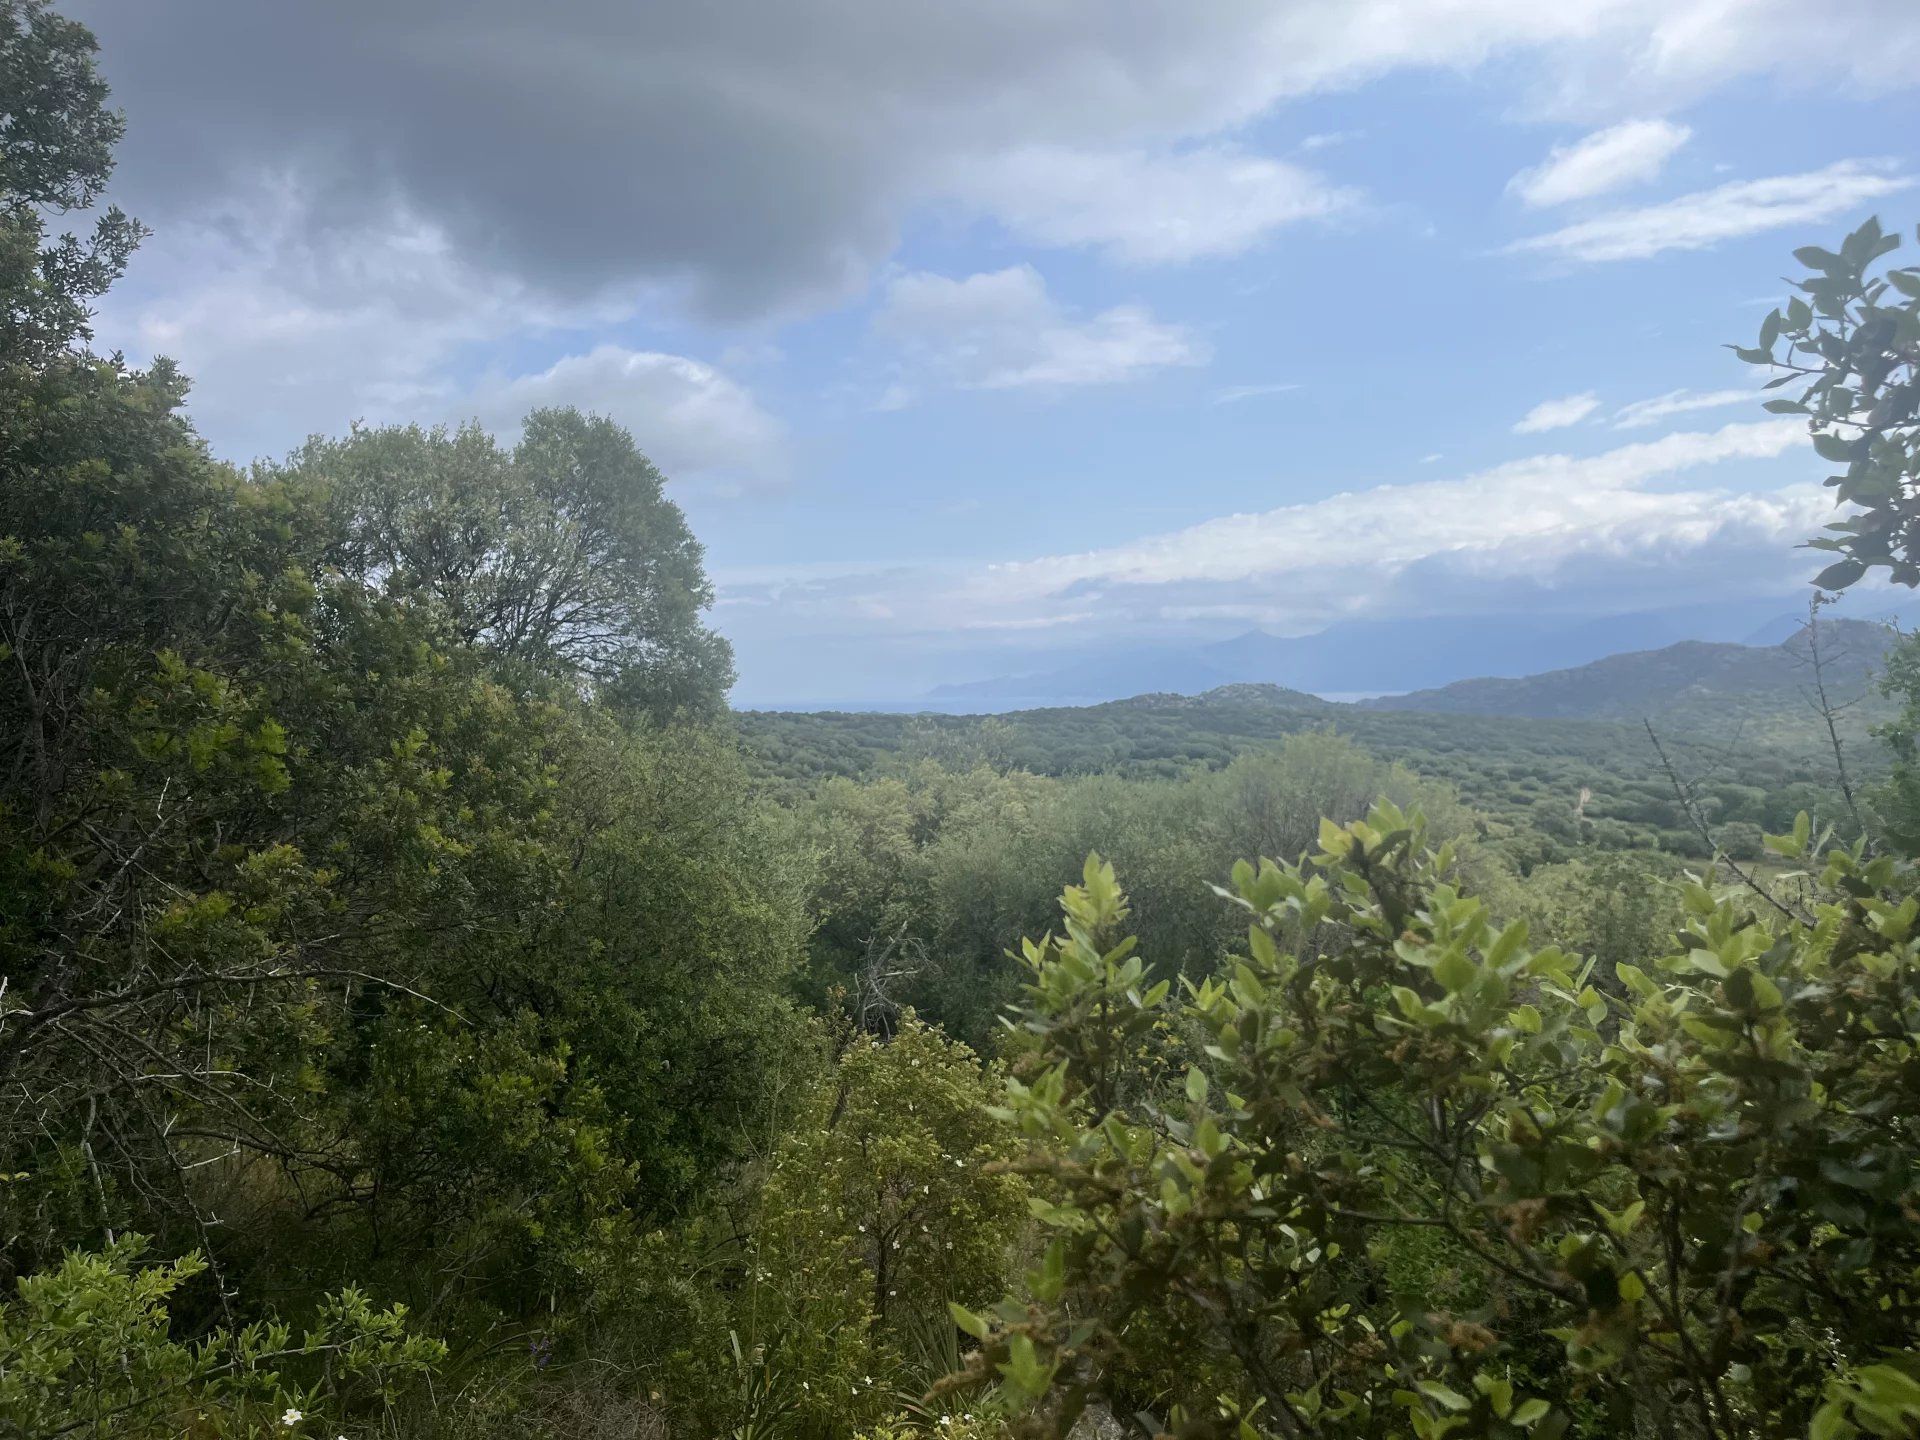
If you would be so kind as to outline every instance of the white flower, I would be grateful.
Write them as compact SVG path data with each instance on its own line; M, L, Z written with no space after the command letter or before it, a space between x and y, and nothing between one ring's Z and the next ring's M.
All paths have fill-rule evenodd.
M290 1428L300 1423L304 1418L304 1413L296 1408L290 1407L285 1410L280 1418L282 1426Z

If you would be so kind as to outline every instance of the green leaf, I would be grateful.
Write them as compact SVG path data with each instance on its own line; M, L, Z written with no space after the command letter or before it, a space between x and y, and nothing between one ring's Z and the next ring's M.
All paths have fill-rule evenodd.
M1812 582L1816 588L1832 591L1846 588L1860 579L1867 571L1866 563L1852 558L1847 558L1823 569Z
M983 1341L987 1339L989 1332L988 1322L981 1316L950 1300L948 1306L949 1314L953 1322L959 1329L975 1338Z
M1815 433L1812 438L1816 452L1824 459L1837 463L1851 463L1854 458L1854 445L1841 437L1827 432Z
M1809 1425L1808 1440L1841 1440L1856 1431L1847 1418L1845 1401L1838 1399L1826 1401L1816 1412Z
M1523 1428L1531 1428L1548 1414L1551 1407L1545 1399L1533 1398L1525 1401L1516 1407L1511 1418L1512 1423Z
M1430 1380L1417 1381L1416 1388L1423 1394L1450 1410L1456 1412L1461 1412L1471 1408L1472 1401L1441 1382Z
M1507 963L1523 946L1528 936L1528 927L1524 921L1515 921L1504 928L1487 952L1487 964L1497 969Z
M1185 1092L1190 1101L1196 1104L1204 1102L1208 1092L1208 1080L1204 1073L1197 1068L1190 1068L1186 1074L1185 1085Z
M1449 993L1458 992L1472 983L1479 973L1478 968L1465 953L1457 949L1452 949L1443 954L1433 969L1434 976Z

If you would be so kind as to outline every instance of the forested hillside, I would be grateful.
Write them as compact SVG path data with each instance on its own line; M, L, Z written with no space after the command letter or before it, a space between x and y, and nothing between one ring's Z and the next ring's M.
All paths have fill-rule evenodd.
M1876 681L1897 636L1890 628L1864 621L1824 619L1774 647L1685 642L1655 650L1612 656L1583 666L1515 679L1470 679L1442 687L1361 702L1368 708L1458 714L1652 721L1665 728L1689 734L1737 733L1744 739L1818 744L1823 737L1822 694L1849 736L1864 740L1871 724L1887 719L1894 709Z
M1664 760L1641 723L1387 711L1331 703L1271 687L1236 686L1195 697L1161 695L1102 705L979 716L757 712L739 717L742 735L758 770L790 780L883 774L915 758L961 767L981 765L1066 777L1096 774L1168 779L1270 748L1285 737L1323 731L1338 734L1420 776L1450 786L1482 816L1483 833L1522 867L1581 844L1702 856L1709 852L1676 786L1676 777L1698 796L1712 820L1736 827L1718 840L1744 855L1758 852L1760 827L1777 829L1802 808L1824 815L1840 802L1834 752L1797 689L1787 702L1805 712L1783 731L1791 743L1772 742L1733 704L1720 728L1678 726L1663 734ZM1867 777L1884 770L1885 750L1859 727L1857 709L1847 723L1851 763ZM1765 691L1752 707L1783 698Z
M361 426L245 469L219 460L185 415L179 369L95 353L90 322L145 232L102 199L120 134L88 31L38 0L0 0L0 1377L0 1437L265 1440L1010 1440L1125 1433L1182 1440L1913 1437L1920 1427L1920 645L1887 654L1886 759L1843 771L1832 751L1746 738L1734 678L1689 699L1697 724L1662 743L1621 723L1367 711L1257 687L995 718L735 715L704 551L639 439L604 417L539 407L511 437L481 427ZM1880 566L1911 585L1920 451L1920 271L1885 268L1894 240L1870 221L1812 269L1746 358L1783 365L1851 512L1825 537L1834 588Z

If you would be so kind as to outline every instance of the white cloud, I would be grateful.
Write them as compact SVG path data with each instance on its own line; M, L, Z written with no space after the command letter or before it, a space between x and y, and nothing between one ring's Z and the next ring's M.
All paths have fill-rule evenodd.
M1749 466L1777 460L1808 444L1801 424L1783 419L1668 435L1588 457L1542 454L1459 477L1387 485L1210 521L1116 546L988 565L897 565L889 568L809 566L787 573L722 575L723 591L744 605L760 599L769 623L875 650L896 640L919 653L963 632L1042 633L1066 628L1134 636L1209 617L1231 616L1295 634L1352 616L1478 613L1561 594L1574 612L1618 609L1622 583L1645 605L1779 593L1818 565L1798 543L1832 516L1831 495L1811 480L1773 489L1680 487L1674 478L1707 467L1726 466L1750 482Z
M1533 434L1571 426L1585 419L1601 406L1597 394L1587 393L1542 401L1511 427L1515 434Z
M1202 365L1210 358L1207 346L1183 326L1157 321L1144 307L1123 304L1084 318L1074 316L1050 297L1043 279L1031 266L1021 265L958 279L922 272L900 275L889 283L874 329L899 348L905 376L882 403L905 404L927 383L964 389L1056 389L1131 381L1167 367Z
M1847 160L1813 172L1730 183L1656 205L1608 213L1544 235L1527 238L1507 247L1509 253L1537 252L1588 263L1646 258L1671 250L1697 250L1770 229L1825 221L1874 199L1909 189L1914 182L1887 160Z
M990 158L959 181L957 191L1024 239L1048 246L1093 246L1124 262L1139 264L1178 262L1243 253L1288 223L1330 217L1353 204L1356 195L1297 165L1229 147L1213 146L1177 153L1152 153L1142 150L1084 150L1030 145Z
M595 311L544 302L507 277L465 263L436 225L399 205L355 231L350 244L328 230L289 177L272 177L203 215L165 227L137 251L125 280L103 300L95 330L100 344L122 347L138 362L163 353L180 362L195 384L187 408L217 452L240 460L284 452L310 431L339 432L355 421L425 420L443 416L458 392L447 371L463 350L515 335L593 321Z
M1726 461L1771 459L1807 442L1803 424L1779 420L1674 434L1580 459L1556 453L1515 461L1460 479L1385 486L1251 515L1228 516L1125 546L992 567L974 583L977 593L1002 603L1076 596L1088 587L1162 586L1194 581L1245 582L1266 577L1312 591L1317 576L1350 568L1388 576L1408 565L1444 555L1510 554L1519 541L1530 547L1527 570L1549 573L1558 559L1576 552L1678 539L1702 541L1729 518L1773 518L1783 538L1811 533L1832 503L1816 486L1797 487L1785 501L1773 496L1706 491L1678 492L1643 488L1656 478Z
M738 382L716 368L686 357L605 346L563 359L543 373L515 377L494 369L475 384L460 378L463 358L507 342L610 323L634 308L631 299L561 305L460 259L437 227L398 207L349 245L338 242L293 185L269 179L234 204L157 234L136 256L126 281L104 301L97 329L103 341L124 347L137 362L163 353L180 362L194 382L188 409L217 452L240 460L286 452L306 431L339 433L355 422L480 420L499 431L516 431L527 409L569 403L610 416L628 427L670 479L727 488L780 475L784 430Z
M1644 427L1677 415L1741 404L1757 405L1762 397L1752 389L1726 389L1703 392L1678 389L1656 397L1627 404L1615 412L1612 421L1614 428L1627 429Z
M728 490L779 478L783 473L785 431L744 386L711 365L682 356L602 345L587 353L565 357L543 372L515 377L489 376L459 401L464 410L499 432L516 430L527 412L537 407L570 405L606 416L625 426L668 479Z
M1691 136L1690 128L1660 118L1625 122L1591 134L1571 146L1555 147L1542 164L1514 175L1508 186L1528 206L1539 208L1590 198L1620 188L1654 179L1667 161Z
M1302 388L1299 383L1280 382L1276 383L1242 385L1223 388L1214 395L1211 403L1218 405L1234 404L1248 399L1297 391Z

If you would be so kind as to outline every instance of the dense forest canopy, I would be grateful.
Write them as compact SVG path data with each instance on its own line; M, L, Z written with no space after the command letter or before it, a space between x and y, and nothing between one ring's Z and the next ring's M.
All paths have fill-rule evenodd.
M1248 689L992 718L728 714L731 668L700 546L637 438L602 417L536 409L511 445L478 426L362 428L246 470L218 461L182 413L184 376L91 351L87 318L144 233L117 210L59 234L103 195L119 133L87 31L38 0L0 0L0 1314L0 1435L168 1437L985 1437L1117 1433L1201 1438L1920 1435L1920 646L1891 639L1870 736L1818 668L1780 704L1700 691L1671 726L1356 708ZM1882 566L1911 583L1920 281L1873 222L1826 251L1746 355L1792 381L1844 501L1829 589Z

